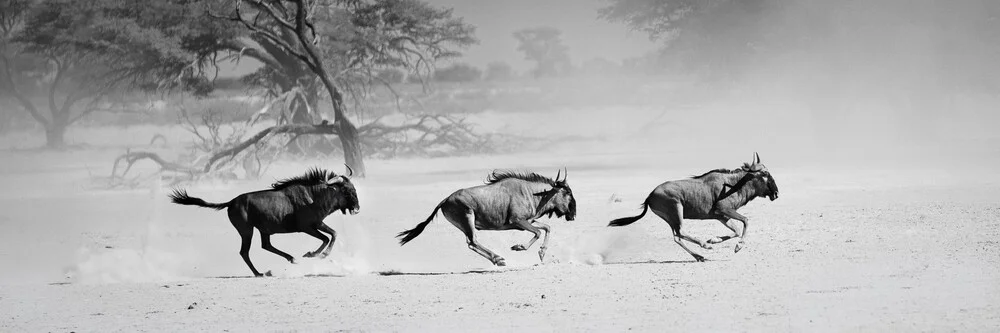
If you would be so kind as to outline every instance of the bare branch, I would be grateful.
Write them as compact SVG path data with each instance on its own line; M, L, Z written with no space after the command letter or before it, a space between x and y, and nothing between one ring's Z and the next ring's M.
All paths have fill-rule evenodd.
M270 17L281 26L294 31L297 28L284 18L284 14L279 14L276 9L269 4L264 1L258 0L241 0L248 2L267 13L269 17Z

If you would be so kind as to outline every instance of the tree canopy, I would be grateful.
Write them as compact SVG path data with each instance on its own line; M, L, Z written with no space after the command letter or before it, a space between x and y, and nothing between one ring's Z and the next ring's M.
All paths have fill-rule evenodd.
M526 59L536 62L536 66L533 71L534 77L555 76L567 74L571 66L570 60L568 52L568 47L563 44L561 37L562 32L558 29L550 27L538 27L534 28L522 29L513 33L513 35L518 41L518 45L517 50L524 53Z
M203 92L206 84L194 73L208 61L197 53L206 36L216 33L202 21L190 19L194 7L182 3L160 2L155 3L55 0L31 1L5 0L1 4L3 40L0 44L0 66L4 75L0 88L17 99L20 104L34 119L46 128L48 146L62 146L65 129L88 114L103 109L109 96L120 91L177 87Z

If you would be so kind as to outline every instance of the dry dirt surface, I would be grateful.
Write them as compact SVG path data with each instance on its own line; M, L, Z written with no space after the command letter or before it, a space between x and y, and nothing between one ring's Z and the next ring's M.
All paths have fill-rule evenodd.
M588 156L564 157L514 156L371 162L372 177L356 180L363 212L356 216L333 215L326 221L340 233L332 257L289 264L255 246L250 254L259 268L273 271L275 278L252 278L237 254L239 239L222 212L168 204L162 183L135 190L98 190L88 187L87 165L29 169L41 159L53 159L48 153L6 153L18 162L4 165L3 181L20 187L3 192L0 224L4 225L2 263L7 270L0 288L0 332L77 331L517 331L1000 331L1000 177L988 170L959 172L942 169L823 169L769 165L783 194L776 202L759 199L740 210L751 219L746 249L734 255L732 243L724 243L711 250L696 249L710 260L699 264L672 242L667 225L651 214L630 227L605 228L611 218L637 214L640 201L659 182L704 171L705 167L635 167L632 161L643 156ZM530 238L529 232L481 232L483 244L507 258L508 267L496 268L467 249L459 232L440 217L406 248L396 245L393 235L420 222L439 200L457 188L479 184L490 167L514 160L534 162L514 165L553 173L561 161L571 165L569 179L581 207L576 222L549 220L554 230L549 256L539 265L536 247L526 252L510 252L509 247ZM235 184L204 184L188 188L192 195L222 202L239 193L268 185L269 179ZM290 253L304 253L318 245L315 240L301 234L275 236L274 245ZM726 233L716 221L687 221L685 227L700 238ZM295 175L308 163L276 167L274 175ZM30 189L22 184L45 183Z
M237 253L240 240L222 212L168 203L170 185L152 180L138 189L108 189L102 181L113 159L126 148L147 144L150 133L167 133L174 145L160 148L164 154L183 151L184 131L144 126L129 128L76 128L70 135L92 145L66 151L0 150L0 280L0 332L217 331L683 331L1000 331L1000 171L1000 138L989 131L958 130L968 141L864 141L866 145L821 151L807 138L810 128L735 108L731 111L691 113L648 127L663 111L652 109L607 121L597 113L539 113L520 125L532 135L568 136L587 132L593 139L577 137L546 152L491 156L368 161L370 178L354 179L362 206L359 216L330 215L325 221L339 233L332 255L324 259L305 259L293 265L259 248L257 236L250 254L259 270L273 272L274 278L253 278ZM522 168L552 176L565 165L579 208L576 222L544 219L554 228L548 255L540 265L536 247L521 253L509 248L530 238L530 232L480 232L479 241L506 258L508 267L496 268L467 248L461 233L440 216L414 241L401 248L393 236L425 219L440 200L457 189L480 184L492 168ZM699 264L672 241L668 225L651 214L627 227L607 228L610 219L639 214L639 204L656 184L721 167L737 167L757 149L782 190L779 200L757 199L739 211L751 219L745 249L734 254L732 241L697 251L710 260ZM191 195L221 203L243 192L266 188L274 179L297 175L315 165L341 170L340 160L304 160L279 163L260 180L203 182L184 185ZM295 256L317 248L318 241L301 233L272 237L274 246ZM712 118L742 116L747 126L769 129L750 136L722 135ZM717 221L686 221L683 228L703 239L729 232ZM500 124L526 118L496 116L482 121L505 133L516 127ZM136 165L136 173L154 170L153 165ZM789 123L775 128L776 119Z

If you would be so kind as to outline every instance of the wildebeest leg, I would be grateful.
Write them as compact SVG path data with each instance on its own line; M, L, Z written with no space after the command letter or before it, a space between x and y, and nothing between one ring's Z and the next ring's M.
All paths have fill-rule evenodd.
M707 244L686 234L681 230L683 219L683 207L679 202L672 207L668 206L665 212L655 208L651 209L654 213L666 221L670 226L674 235L674 241L697 260L697 261L702 262L706 260L703 256L695 253L682 242L682 238L698 244L705 248L712 248Z
M735 248L734 247L734 252L739 252L744 245L746 233L748 228L748 218L731 209L720 209L719 211L724 215L729 218L741 221L743 225L742 229L738 232L735 228L731 227L728 224L726 225L735 231L739 240Z
M739 233L736 228L736 224L729 218L724 217L718 219L722 224L734 232L730 235L727 235L714 237L706 241L710 244L716 244L721 243L730 239L738 237Z
M337 233L331 228L324 223L319 223L318 230L325 232L330 234L330 240L327 246L320 255L320 258L324 258L329 255L335 242Z
M538 228L544 231L545 235L542 243L540 247L539 254L540 261L544 260L545 253L547 249L550 235L550 226L546 224L536 221L532 223Z
M470 210L464 215L450 214L446 211L446 217L451 223L457 227L466 235L468 247L473 251L491 261L494 265L501 266L505 266L505 260L501 257L479 244L476 238L475 231L475 218L474 213Z
M261 232L261 247L266 250L282 257L290 262L294 264L295 262L294 258L290 255L273 247L270 241L270 237L271 235L267 233Z
M242 239L242 242L240 252L239 252L242 258L251 270L253 274L257 277L263 276L254 266L251 261L249 257L249 252L252 240L253 234L253 228L245 228L241 229L237 229Z
M323 251L327 246L329 242L329 238L325 235L321 233L318 229L310 229L303 232L314 237L322 241L321 245L314 251L308 252L303 255L303 257L315 257Z
M470 249L491 261L491 262L497 266L505 266L505 259L496 254L484 247L480 245L474 237L474 231L472 237L468 241L468 245Z
M524 251L531 247L539 238L540 238L543 230L545 233L545 237L539 251L539 255L540 261L543 261L547 247L549 237L550 227L546 224L535 221L526 221L524 222L519 222L518 225L525 230L534 233L533 239L532 237L526 245L515 245L510 249L517 251Z
M531 247L541 236L541 231L536 226L532 225L532 221L521 221L516 224L523 230L533 233L533 237L525 244L518 244L511 247L511 250L518 251L524 251Z

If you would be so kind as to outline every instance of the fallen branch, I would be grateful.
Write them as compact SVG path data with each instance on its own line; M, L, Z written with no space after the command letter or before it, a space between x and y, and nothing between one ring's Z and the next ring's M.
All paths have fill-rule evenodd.
M255 135L231 148L224 150L213 155L201 171L206 173L210 171L213 165L219 160L225 157L233 158L239 153L260 141L266 137L273 134L295 134L296 136L306 134L322 134L326 135L333 134L338 134L333 124L324 121L320 124L310 125L296 124L279 125L267 128L259 132Z
M496 150L493 136L476 133L473 129L473 125L465 122L463 118L447 115L421 115L413 122L396 126L387 126L377 121L360 127L359 132L362 137L369 145L384 150L388 149L391 156L399 153L400 148L406 152L425 155L436 147L450 147L454 152L471 153L492 152ZM394 142L391 137L401 135L405 137L401 142ZM414 139L410 140L408 135L416 135Z
M422 115L408 119L397 126L389 126L378 120L360 127L359 135L366 146L369 154L378 153L390 156L405 153L424 155L439 153L475 153L492 152L497 151L501 140L495 135L475 133L472 124L467 123L461 118L449 115ZM235 143L232 147L211 154L204 166L200 166L200 158L193 161L190 166L164 160L157 153L142 151L137 152L129 151L115 159L111 176L112 180L123 180L135 163L142 160L151 160L160 166L159 172L172 172L185 174L191 178L204 175L218 173L226 164L223 160L236 158L242 153L250 150L255 146L259 147L244 158L244 168L248 176L259 176L262 168L284 151L303 135L338 135L337 126L326 121L319 124L288 124L269 127L242 141L228 140ZM289 134L289 141L283 145L264 150L259 146L270 141L270 137L278 134ZM124 163L124 172L118 173Z
M157 133L152 138L149 143L150 146L154 145L158 140L163 144L165 145L167 144L167 140L165 136L161 134Z
M127 151L126 153L116 158L111 174L111 179L124 178L136 162L146 159L151 160L160 165L161 169L160 171L168 171L184 173L192 175L201 173L200 170L175 163L166 161L155 153L149 152L135 152ZM127 165L119 177L117 171L122 161L126 161Z

